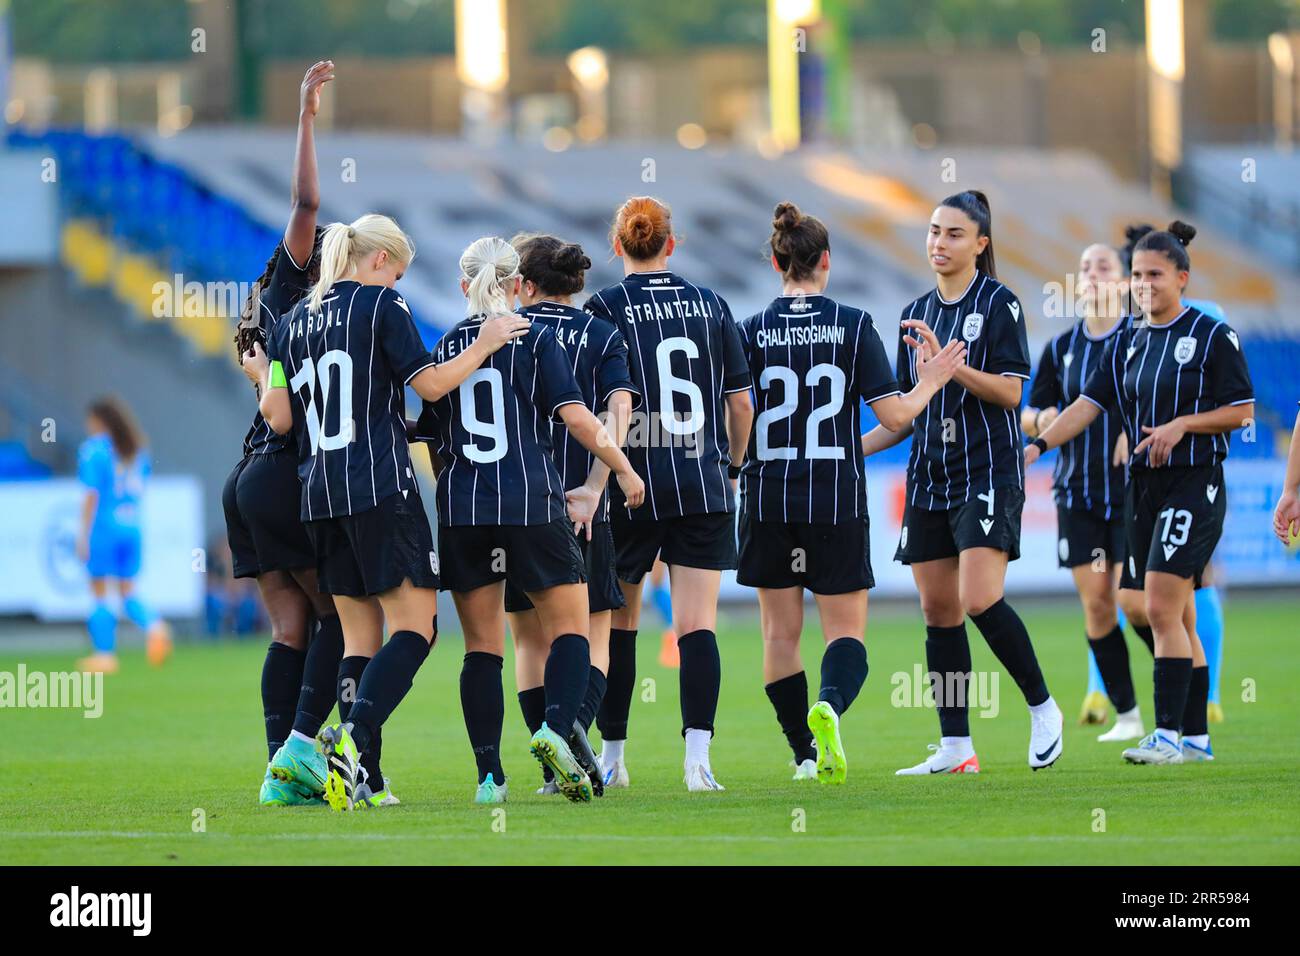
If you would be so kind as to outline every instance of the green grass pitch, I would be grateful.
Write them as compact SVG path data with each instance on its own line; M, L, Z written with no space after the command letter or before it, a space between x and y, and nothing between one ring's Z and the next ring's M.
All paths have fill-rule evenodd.
M445 634L385 732L385 767L403 804L377 812L338 815L325 808L262 808L255 803L265 757L259 696L262 643L182 645L163 671L151 671L138 652L125 655L121 674L106 679L104 715L90 720L71 710L0 710L0 863L7 864L1085 864L1294 864L1300 861L1300 798L1294 749L1300 706L1300 655L1295 651L1300 600L1238 593L1230 597L1223 694L1227 723L1213 728L1217 762L1177 767L1134 767L1120 761L1120 746L1095 743L1096 729L1074 725L1086 678L1080 614L1071 603L1027 606L1025 615L1051 688L1067 717L1065 754L1055 768L1032 774L1025 763L1029 720L1015 684L1000 674L1000 715L989 720L972 715L972 731L984 772L970 777L896 778L894 769L921 760L938 733L931 709L893 706L892 674L911 674L922 653L922 631L915 608L875 608L868 638L871 676L843 725L851 770L843 788L791 782L790 755L762 689L756 617L725 612L720 638L725 676L712 762L726 793L688 794L682 782L677 675L657 665L658 632L645 631L640 642L639 680L654 679L634 700L627 758L633 786L584 807L534 795L539 773L530 758L507 659L504 761L513 791L503 815L470 804L475 776L458 702L459 635ZM1150 720L1150 658L1135 638L1129 641L1143 713ZM803 644L810 685L816 689L821 642L811 611ZM27 654L28 669L59 670L72 666L71 654ZM997 664L972 626L975 667L992 670ZM20 658L3 653L0 671L15 671ZM1243 702L1243 682L1253 682L1255 700Z

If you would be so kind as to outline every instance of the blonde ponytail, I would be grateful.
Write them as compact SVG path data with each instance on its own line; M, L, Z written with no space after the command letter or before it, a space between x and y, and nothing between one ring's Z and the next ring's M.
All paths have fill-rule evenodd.
M468 282L467 299L467 315L488 315L501 314L510 311L510 284L519 274L519 255L511 244L499 237L483 237L474 242L461 254L460 265L463 279Z
M363 259L379 251L386 251L392 261L408 265L414 257L414 247L410 239L390 217L372 213L361 216L350 224L335 222L326 228L321 244L320 276L309 297L308 312L320 312L325 295L335 283L351 275Z

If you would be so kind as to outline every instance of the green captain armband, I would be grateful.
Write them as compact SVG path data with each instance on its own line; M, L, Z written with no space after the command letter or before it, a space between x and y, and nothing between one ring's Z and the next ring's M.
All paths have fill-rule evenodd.
M270 365L270 369L269 384L271 388L287 388L288 384L281 361L273 360Z

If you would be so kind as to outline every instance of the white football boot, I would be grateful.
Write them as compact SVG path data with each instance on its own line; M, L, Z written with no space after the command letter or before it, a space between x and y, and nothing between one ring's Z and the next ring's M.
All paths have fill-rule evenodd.
M945 773L980 773L979 759L974 752L965 753L958 748L939 744L929 744L928 749L933 752L922 762L912 767L897 770L895 775L927 775Z
M1176 740L1172 740L1157 730L1145 737L1137 746L1123 750L1123 757L1127 762L1137 764L1180 764L1184 762L1183 751Z
M1028 750L1028 763L1032 770L1042 769L1055 763L1062 753L1063 745L1063 715L1053 699L1049 697L1042 705L1030 709L1031 723L1031 737Z
M1119 742L1143 738L1145 733L1139 708L1135 706L1132 710L1117 715L1115 723L1111 728L1097 737L1098 742Z

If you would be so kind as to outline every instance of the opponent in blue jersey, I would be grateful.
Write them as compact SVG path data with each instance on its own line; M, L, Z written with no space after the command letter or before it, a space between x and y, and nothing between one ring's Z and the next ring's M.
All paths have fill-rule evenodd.
M148 660L159 666L172 650L168 626L135 593L135 580L141 569L142 549L140 508L150 464L142 434L127 406L118 399L109 397L96 400L89 408L86 427L90 437L79 448L78 477L86 490L77 553L87 564L94 604L88 623L94 653L78 662L80 670L114 673L118 668L116 653L116 615L107 602L110 582L115 582L125 615L146 632Z

